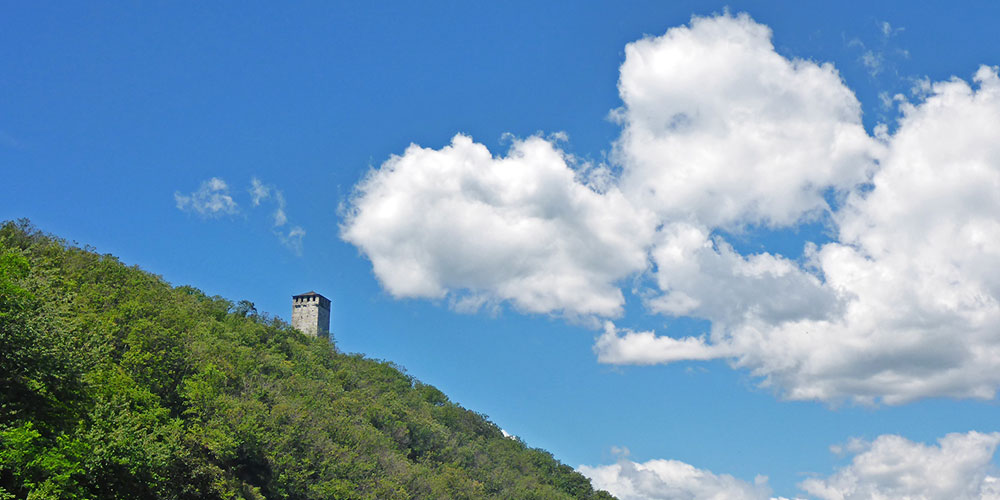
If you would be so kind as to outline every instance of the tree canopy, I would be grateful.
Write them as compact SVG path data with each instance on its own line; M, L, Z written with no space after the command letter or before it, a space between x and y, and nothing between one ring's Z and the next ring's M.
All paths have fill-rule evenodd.
M326 340L307 337L280 319L258 313L249 301L232 302L187 286L171 286L160 277L38 231L25 219L0 226L0 498L42 498L397 499L443 498L562 499L612 499L606 492L593 490L588 480L544 451L507 437L486 417L458 406L434 387L419 382L392 363L337 352Z

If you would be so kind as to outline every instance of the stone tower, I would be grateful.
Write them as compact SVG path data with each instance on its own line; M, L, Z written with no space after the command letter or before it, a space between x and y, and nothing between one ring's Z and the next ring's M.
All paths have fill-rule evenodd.
M329 329L331 305L331 301L320 294L311 291L306 293L293 296L292 326L310 336L329 339Z

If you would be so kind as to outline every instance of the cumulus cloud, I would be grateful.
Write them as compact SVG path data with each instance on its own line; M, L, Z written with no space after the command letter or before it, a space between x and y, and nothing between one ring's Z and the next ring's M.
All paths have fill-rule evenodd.
M402 156L393 156L358 184L342 228L342 237L362 250L372 262L374 272L384 287L396 297L443 298L450 295L461 306L473 308L489 302L508 301L522 311L579 315L618 316L622 311L625 298L615 282L647 267L646 246L655 228L651 215L632 206L616 187L600 192L581 181L568 156L549 141L537 136L515 141L506 155L498 157L465 135L456 135L449 146L436 150L411 145Z
M653 364L684 360L708 360L729 356L724 347L707 345L703 337L688 337L680 339L664 336L656 336L653 331L637 332L626 329L620 330L609 321L604 324L604 333L597 339L594 348L598 355L599 362L617 364Z
M821 247L807 246L805 266L767 253L745 256L737 254L723 241L710 238L710 227L691 223L669 223L658 234L658 244L651 250L658 286L664 293L648 302L651 310L676 316L692 315L713 321L711 340L705 348L731 352L737 366L747 368L791 399L900 403L927 396L992 398L1000 381L1000 339L995 333L1000 325L998 259L1000 200L996 195L1000 180L1000 144L994 139L1000 132L1000 88L995 68L982 67L974 77L978 90L959 78L927 86L926 95L917 103L905 103L896 133L886 137L879 153L880 163L863 189L852 189L842 207L832 216L839 240ZM627 345L674 341L668 337L626 338L597 344L599 359L607 362L649 364L652 356ZM661 362L676 361L681 350L671 349L660 353ZM634 358L607 355L605 349L636 353Z
M178 210L197 213L202 216L209 217L216 217L228 214L232 215L239 212L239 207L230 195L228 185L221 179L214 177L201 183L198 190L186 195L177 192L173 193Z
M1000 479L991 461L1000 440L1000 433L986 433L970 432L965 434L953 433L940 438L936 446L916 443L896 435L882 435L869 443L856 441L849 446L855 453L851 463L825 479L813 478L800 483L800 488L819 499L834 500L906 499L921 500L972 500L1000 498Z
M842 308L841 297L822 283L818 277L803 269L794 261L767 252L745 256L738 253L721 237L711 235L708 229L687 223L668 223L657 234L651 254L655 268L654 277L661 294L647 299L647 306L651 311L676 316L691 316L710 319L720 326L737 324L750 318L776 323L794 319L823 319L835 314Z
M648 312L702 318L712 322L706 337L677 338L606 325L594 348L601 363L648 364L724 357L791 399L897 404L928 396L993 398L1000 383L1000 149L1000 83L996 67L980 67L972 81L923 82L912 103L897 95L901 117L893 134L882 124L871 137L862 126L860 104L832 65L785 57L774 50L769 29L743 14L703 18L627 45L618 86L624 105L613 113L623 131L613 146L612 165L583 168L556 145L565 137L516 139L507 155L497 156L462 134L440 150L412 146L367 174L348 203L340 235L370 258L378 280L395 297L444 299L461 311L509 303L523 312L619 318L624 306L623 281L630 278ZM791 228L816 219L826 222L835 241L805 244L802 256L794 260L771 252L741 254L720 235L765 229Z
M853 438L845 444L830 447L835 453L852 455L850 463L826 477L814 477L798 483L799 488L818 500L880 500L899 499L922 500L1000 500L1000 472L992 462L1000 439L1000 433L983 433L971 431L967 433L950 433L939 439L935 445L914 442L898 435L882 435L871 441ZM655 459L640 463L629 460L625 449L616 464L595 466L581 465L577 470L589 478L595 487L609 492L622 500L697 499L728 500L783 500L783 497L773 497L766 476L758 475L752 483L727 475L701 469L677 460Z
M789 291L812 290L813 297L829 304L837 302L822 295L838 296L843 305L823 318L805 314L769 315L755 303L742 308L743 318L721 308L686 311L680 306L666 312L698 314L713 320L712 345L724 346L734 353L737 365L748 368L793 399L835 400L849 398L859 402L900 403L927 396L992 398L1000 381L1000 306L1000 252L996 243L1000 241L1000 144L995 139L1000 132L1000 83L995 68L982 67L975 76L978 90L958 79L935 84L925 101L905 105L902 120L868 189L854 191L834 217L839 240L812 250L810 260L824 279L822 285L803 277ZM712 280L712 274L698 270L693 280ZM743 278L738 275L729 281L738 285ZM664 356L663 362L675 361L675 356ZM687 266L699 259L684 258ZM791 276L804 271L789 269Z
M788 226L828 208L824 195L830 190L843 192L867 180L878 147L862 127L860 104L832 65L782 57L773 48L770 29L743 14L693 19L689 26L674 27L661 36L647 38L627 44L618 87L624 106L614 113L625 128L615 146L617 161L623 165L622 188L635 202L654 209L665 219L696 222L707 227L737 228L749 222L777 227Z
M623 457L616 464L600 466L579 466L577 470L590 479L595 488L607 491L621 500L767 500L771 498L771 492L765 476L758 476L752 484L726 474L715 474L680 461L656 459L641 463L634 462Z

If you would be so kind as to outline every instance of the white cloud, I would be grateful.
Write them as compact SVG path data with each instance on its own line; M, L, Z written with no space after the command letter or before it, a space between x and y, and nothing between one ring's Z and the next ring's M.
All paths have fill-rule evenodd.
M458 305L472 308L489 302L508 301L521 310L529 312L614 316L621 314L625 298L615 282L648 266L645 248L652 234L654 222L649 214L635 209L615 187L599 193L579 180L568 156L540 136L514 141L506 157L493 157L486 147L458 134L450 145L436 151L411 145L402 156L393 156L358 184L342 228L342 238L360 248L370 258L375 273L385 288L396 297L443 298L450 295Z
M827 477L814 477L799 483L799 488L819 500L1000 500L1000 473L992 461L1000 440L1000 433L982 433L971 431L967 433L952 433L938 439L936 446L918 443L896 435L881 435L871 442L853 438L845 444L830 447L836 454L852 454L851 462ZM625 448L616 464L595 466L580 465L577 470L592 480L595 488L607 491L622 500L697 499L728 500L778 500L783 497L772 497L766 476L757 476L753 483L695 467L681 461L660 459L638 463L627 459L628 452Z
M863 65L868 69L869 73L872 77L876 77L883 69L884 61L884 55L882 52L878 52L871 50L866 50L860 58Z
M177 208L183 211L194 212L207 217L216 217L226 214L235 214L239 212L239 207L230 195L227 184L221 179L214 177L201 183L200 189L185 196L179 192L175 192L174 196Z
M294 226L284 233L281 229L275 229L275 233L281 243L295 254L301 256L302 254L302 243L307 231L299 226Z
M277 207L273 215L273 223L275 227L280 227L285 225L288 221L287 216L285 211L286 203L283 193L279 191L275 193Z
M884 21L880 23L880 27L882 31L884 36L888 37L889 36L893 33L893 30L889 22Z
M274 227L280 227L285 225L288 219L285 211L286 207L286 203L283 192L272 186L263 184L258 178L254 177L251 180L251 188L249 189L252 199L253 206L260 206L261 201L273 198L276 207L272 217Z
M723 347L706 345L704 337L688 337L679 340L665 336L656 336L652 331L636 332L625 329L623 335L619 336L619 330L609 321L604 324L604 332L597 340L594 347L599 362L617 364L654 364L682 360L706 360L726 357L728 354Z
M306 232L301 226L295 226L286 231L281 228L289 222L286 212L286 202L283 192L272 186L264 184L257 177L252 177L249 191L254 207L260 206L262 201L273 199L275 207L272 218L273 231L283 245L297 255L302 255L302 242Z
M855 441L851 448L855 454L850 464L825 479L808 479L800 484L801 489L821 499L832 500L875 500L882 499L951 500L1000 499L1000 479L991 461L1000 440L1000 433L986 434L975 432L965 434L953 433L940 438L936 446L913 442L896 435L882 435L870 443Z
M239 214L239 206L229 193L229 188L226 182L219 178L214 177L202 183L198 191L185 195L178 192L174 194L177 208L183 211L194 212L206 217L216 217L226 214ZM272 215L272 231L281 243L296 255L302 255L302 243L306 232L301 226L294 226L287 230L282 229L288 221L285 211L286 203L283 193L273 186L266 185L253 176L249 190L252 206L257 207L261 205L262 201L274 199L275 209Z
M261 201L270 197L271 193L271 187L264 185L257 177L251 177L251 188L249 189L252 199L253 206L259 206Z
M600 466L579 466L577 470L590 479L595 488L607 491L621 500L768 500L771 493L765 476L758 476L752 484L725 474L715 474L707 470L699 469L681 461L656 459L641 463L634 462L623 457L616 464Z
M340 231L343 239L357 246L371 261L380 283L395 297L444 299L458 310L475 310L508 302L521 311L610 318L623 314L622 280L635 276L643 303L651 313L708 319L712 325L707 337L677 339L607 326L594 348L601 362L645 364L726 357L790 399L897 404L928 396L993 398L1000 381L1000 183L1000 82L996 68L981 67L972 85L960 79L920 84L913 104L896 95L902 115L895 133L880 125L872 138L862 127L860 105L832 65L782 57L773 49L770 29L743 15L706 18L627 45L619 85L623 107L613 113L624 127L612 156L621 174L606 166L583 168L555 145L562 137L517 139L504 157L460 134L439 151L413 146L374 169L356 188ZM789 228L819 218L827 222L836 240L821 246L806 244L803 258L795 261L774 253L740 254L719 235L759 228Z
M694 17L689 26L674 27L662 36L646 38L626 45L626 58L620 69L619 92L625 105L614 114L625 127L615 146L616 158L623 165L622 188L632 201L654 209L666 220L700 223L706 227L732 229L750 223L786 227L828 208L823 195L829 190L844 191L866 181L878 148L862 127L860 105L832 65L797 59L789 60L776 53L771 42L771 30L745 15L708 17Z
M875 23L880 35L877 40L872 41L878 48L871 48L858 38L851 39L847 46L855 47L862 51L858 59L872 78L877 78L884 74L899 80L899 75L896 67L895 60L909 58L908 50L895 46L891 39L906 29L899 27L894 27L888 22L882 21Z
M663 294L647 301L651 310L677 316L692 315L713 321L712 335L703 349L732 353L736 366L747 368L791 399L900 403L927 396L992 398L1000 381L1000 308L1000 199L996 195L1000 182L1000 84L995 68L983 67L976 74L977 90L958 78L928 86L924 99L916 104L903 103L904 114L894 135L881 132L886 141L878 170L864 189L854 189L833 218L839 240L819 248L807 247L805 266L771 254L739 255L718 238L711 239L709 226L688 223L666 223L651 251L657 283ZM628 347L627 343L670 345L670 337L627 337L597 345L599 358L607 362L648 364L656 359L650 352ZM681 349L658 350L661 362L703 358L701 351L688 358L678 357ZM605 355L603 348L635 353L635 358ZM765 178L784 178L774 172Z
M869 190L855 192L835 217L840 239L815 251L813 261L825 279L825 289L846 301L838 314L826 318L790 317L784 320L751 313L735 324L725 312L707 315L721 326L713 329L712 342L736 352L737 363L785 391L787 398L836 401L847 397L859 402L900 403L927 396L992 398L1000 381L1000 305L1000 199L996 196L1000 178L1000 82L994 69L984 68L977 72L978 91L958 79L933 85L932 95L920 104L909 105Z
M822 319L838 312L842 306L839 296L823 284L819 278L800 268L796 262L766 252L747 256L740 255L720 237L712 237L706 228L683 223L668 223L658 233L652 253L656 282L661 294L647 300L647 306L651 311L676 316L691 316L710 319L719 327L738 324L748 318L759 319L771 323L803 318Z

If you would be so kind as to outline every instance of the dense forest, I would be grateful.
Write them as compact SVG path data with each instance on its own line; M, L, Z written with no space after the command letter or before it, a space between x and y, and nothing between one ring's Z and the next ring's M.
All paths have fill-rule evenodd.
M391 363L337 352L328 342L306 336L278 318L258 314L251 303L207 296L193 287L169 285L160 277L38 231L23 219L0 226L0 500L11 498L245 498L432 499L493 498L512 499L613 498L605 492L593 490L588 480L547 453L506 437L484 416L460 407L434 387L418 382Z

